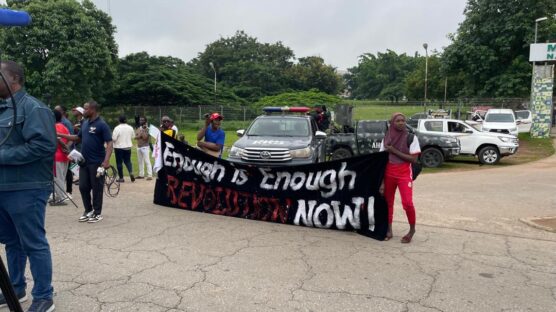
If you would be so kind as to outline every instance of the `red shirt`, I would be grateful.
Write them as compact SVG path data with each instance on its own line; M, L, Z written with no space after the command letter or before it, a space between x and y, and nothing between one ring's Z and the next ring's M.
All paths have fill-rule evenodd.
M66 154L63 152L60 144L58 144L57 147L55 154L55 161L58 162L68 162L69 160ZM67 128L61 123L56 123L55 125L57 134L58 133L65 134L70 134ZM66 139L61 139L65 144L69 141Z

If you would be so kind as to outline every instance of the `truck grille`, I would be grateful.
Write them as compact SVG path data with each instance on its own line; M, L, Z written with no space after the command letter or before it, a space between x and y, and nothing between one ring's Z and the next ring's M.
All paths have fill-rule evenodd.
M246 161L276 162L283 162L291 160L292 158L288 149L278 148L247 148L242 155L241 158Z
M490 132L501 133L505 134L509 134L510 133L509 130L505 129L491 129Z

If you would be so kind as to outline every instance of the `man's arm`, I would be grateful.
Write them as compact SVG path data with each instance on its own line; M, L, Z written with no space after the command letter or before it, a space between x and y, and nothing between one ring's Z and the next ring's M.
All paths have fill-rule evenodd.
M56 150L57 142L54 121L54 117L51 111L44 107L36 107L31 110L22 126L21 133L24 140L23 144L15 146L6 146L0 147L0 165L21 165L33 162L43 158L53 156Z
M205 119L205 124L203 128L201 128L197 134L197 140L198 142L203 140L205 136L206 132L207 129L210 124L210 119L208 118Z
M77 135L71 135L60 133L56 133L57 136L61 138L68 139L66 140L73 141L79 143L81 142L81 138Z
M108 141L110 142L106 142L106 153L105 158L102 164L102 166L106 169L108 169L110 166L110 160L113 149L113 141Z
M197 142L197 144L200 147L209 149L213 151L219 151L222 149L222 145L216 143L201 141Z

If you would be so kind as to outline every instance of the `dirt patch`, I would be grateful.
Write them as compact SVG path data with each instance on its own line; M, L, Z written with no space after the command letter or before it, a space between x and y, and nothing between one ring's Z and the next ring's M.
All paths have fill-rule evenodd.
M556 217L545 217L541 218L533 218L521 219L521 221L533 227L552 232L556 232Z

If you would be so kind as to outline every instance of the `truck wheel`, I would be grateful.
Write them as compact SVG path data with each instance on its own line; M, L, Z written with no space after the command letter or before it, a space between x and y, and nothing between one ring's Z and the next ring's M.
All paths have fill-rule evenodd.
M442 152L436 148L431 147L424 150L421 154L420 159L422 164L426 167L435 168L441 166L444 161L444 158Z
M500 155L498 149L492 146L488 146L484 147L479 151L478 156L480 163L484 164L493 165L499 162L500 159Z
M331 156L331 160L337 160L341 159L348 158L352 157L352 153L349 149L345 148L338 148L336 149L335 149Z

